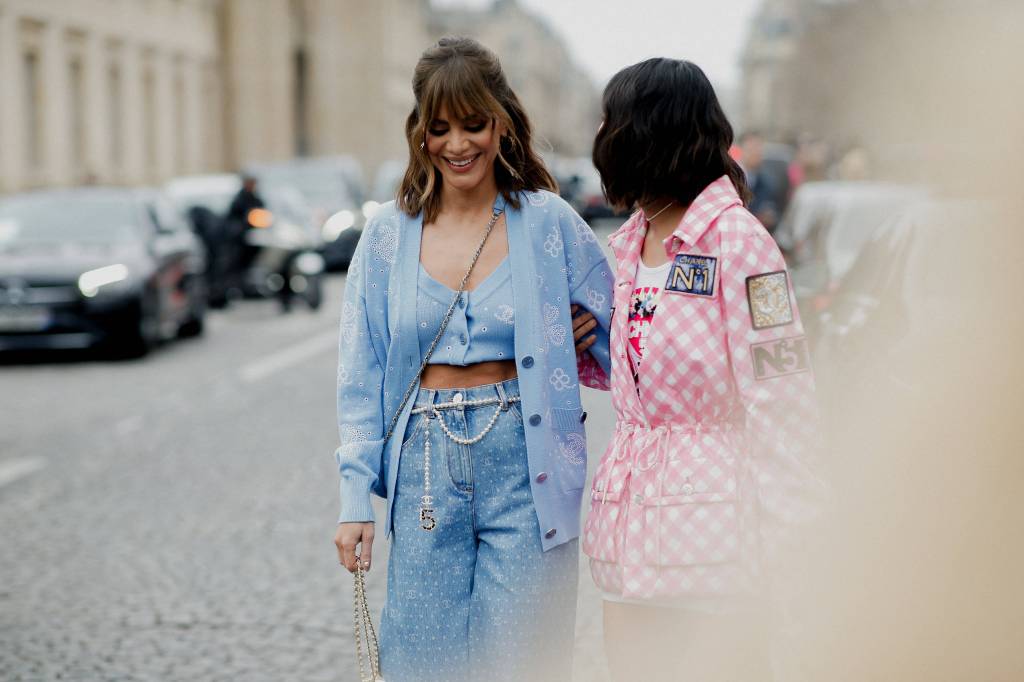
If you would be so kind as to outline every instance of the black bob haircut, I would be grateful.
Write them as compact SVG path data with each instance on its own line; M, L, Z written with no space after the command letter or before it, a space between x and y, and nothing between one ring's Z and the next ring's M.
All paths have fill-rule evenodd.
M618 209L628 209L662 199L672 199L684 206L690 205L705 187L723 175L728 175L744 203L749 203L750 193L743 170L728 154L733 141L733 130L721 107L711 84L701 69L689 61L662 58L653 58L622 69L608 82L603 95L603 123L594 141L593 162L601 176L604 191L610 203Z

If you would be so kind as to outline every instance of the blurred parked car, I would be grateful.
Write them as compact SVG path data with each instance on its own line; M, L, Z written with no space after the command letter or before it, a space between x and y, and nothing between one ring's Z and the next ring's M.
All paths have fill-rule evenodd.
M297 158L284 162L254 164L245 169L257 178L264 189L290 187L298 190L311 210L314 225L321 230L324 247L322 251L328 271L339 271L347 268L360 233L367 217L364 199L365 193L362 167L358 160L348 155ZM328 225L327 218L339 216Z
M183 218L166 197L155 191L107 188L86 188L25 193L0 199L0 349L79 348L102 345L124 356L142 356L160 342L178 336L194 336L202 334L206 301L203 248Z
M250 212L246 225L232 225L225 218L232 200L242 185L239 177L232 174L214 174L184 177L170 181L165 187L168 194L180 210L192 216L203 215L221 217L220 231L225 237L225 251L229 253L226 278L245 295L253 297L278 297L284 307L289 309L293 292L305 299L312 309L318 308L322 301L322 276L324 261L319 251L322 246L320 229L316 227L300 192L288 186L257 187L257 192L264 201L267 209ZM258 250L250 263L242 258L237 250L239 233L244 233L245 244ZM239 267L245 267L241 272L233 272Z
M794 289L806 329L813 346L816 336L818 317L830 304L833 295L865 243L879 226L889 222L892 217L925 198L928 194L922 187L870 182L828 182L806 183L797 190L774 235L788 262Z

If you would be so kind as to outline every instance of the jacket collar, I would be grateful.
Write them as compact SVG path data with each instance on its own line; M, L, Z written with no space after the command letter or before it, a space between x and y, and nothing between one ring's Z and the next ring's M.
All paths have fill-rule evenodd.
M645 233L645 220L642 211L638 210L632 214L622 226L608 238L608 243L618 262L622 263L629 253L637 249L642 242L642 238Z
M671 235L663 241L667 256L672 259L684 245L692 246L696 244L712 224L724 211L733 206L742 205L742 201L728 176L724 175L711 183L696 197ZM609 237L609 244L619 261L623 261L626 254L641 247L646 230L647 220L642 210L637 210L621 228Z

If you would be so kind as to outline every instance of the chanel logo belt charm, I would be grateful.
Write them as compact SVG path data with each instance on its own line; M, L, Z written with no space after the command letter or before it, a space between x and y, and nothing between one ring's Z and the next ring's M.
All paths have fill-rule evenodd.
M431 494L431 447L429 430L430 428L430 416L428 413L425 418L427 419L424 450L424 493L421 498L420 513L420 526L423 531L433 531L437 524L434 517L433 498Z
M431 492L431 447L430 430L435 417L443 435L457 445L470 446L477 444L491 431L500 415L508 409L509 404L522 401L519 396L468 400L460 393L456 393L451 402L438 403L413 408L411 415L423 414L427 421L424 428L424 488L420 506L420 528L425 531L433 531L438 524L434 514L434 502ZM495 404L495 410L490 419L478 435L471 437L463 437L453 433L445 423L441 410L452 409L462 410L471 407L489 406Z

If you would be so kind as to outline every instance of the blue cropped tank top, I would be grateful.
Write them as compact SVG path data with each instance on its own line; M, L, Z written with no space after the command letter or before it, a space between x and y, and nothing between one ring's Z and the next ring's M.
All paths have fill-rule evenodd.
M428 363L462 366L488 361L515 359L514 346L514 310L510 263L507 257L494 271L471 291L463 292L444 333ZM456 292L433 278L420 262L419 267L417 302L417 328L421 352L426 353Z

